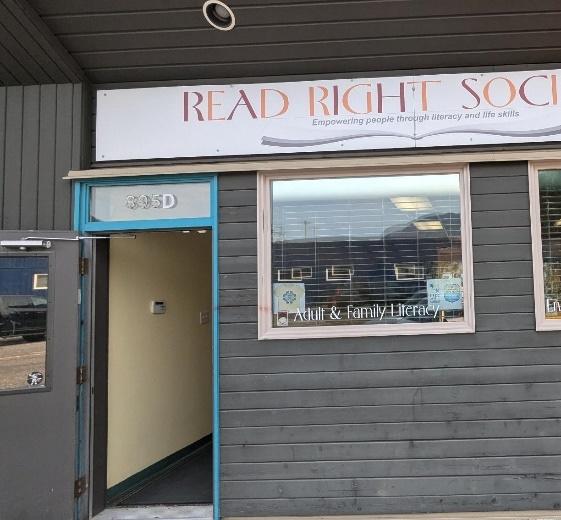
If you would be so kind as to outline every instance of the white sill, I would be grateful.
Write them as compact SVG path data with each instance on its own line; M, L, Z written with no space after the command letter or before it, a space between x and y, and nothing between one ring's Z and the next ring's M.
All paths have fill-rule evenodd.
M544 317L539 317L536 321L536 331L557 331L561 330L561 318L557 319L547 319Z
M287 339L330 338L363 337L414 335L455 334L469 334L475 332L475 326L466 322L459 323L450 323L436 326L432 324L421 325L413 324L402 324L398 325L390 324L384 324L371 326L355 325L328 326L324 327L267 328L259 333L258 340Z

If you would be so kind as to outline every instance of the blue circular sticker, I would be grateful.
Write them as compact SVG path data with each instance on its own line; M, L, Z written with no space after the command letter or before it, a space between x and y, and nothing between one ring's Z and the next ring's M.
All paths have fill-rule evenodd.
M460 285L456 284L450 284L445 287L444 293L444 299L448 302L453 303L459 301L461 297L461 289Z

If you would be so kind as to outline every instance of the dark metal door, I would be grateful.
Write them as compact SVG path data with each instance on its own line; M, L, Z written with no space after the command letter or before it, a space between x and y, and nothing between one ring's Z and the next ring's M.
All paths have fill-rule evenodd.
M44 241L23 249L3 241L17 241L31 234L21 232L0 232L0 346L0 520L70 520L74 518L75 498L77 427L77 357L79 345L79 241L71 240L76 234L49 232L48 237L56 237L62 240Z

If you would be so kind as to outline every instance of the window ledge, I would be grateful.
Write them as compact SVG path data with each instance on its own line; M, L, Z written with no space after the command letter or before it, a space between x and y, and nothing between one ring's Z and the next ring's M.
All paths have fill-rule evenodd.
M557 320L553 323L552 320L545 320L545 317L543 321L539 320L537 321L536 326L536 331L557 331L561 330L561 320Z
M367 326L356 325L344 326L311 327L291 328L271 328L260 332L258 340L291 339L334 338L359 337L370 337L416 335L453 334L468 334L475 333L475 326L466 322L461 323L451 323L444 325L426 325L406 324L398 326L394 324Z

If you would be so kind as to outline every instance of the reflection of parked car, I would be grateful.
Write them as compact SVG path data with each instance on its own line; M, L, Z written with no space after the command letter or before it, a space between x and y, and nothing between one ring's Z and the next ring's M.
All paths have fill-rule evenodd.
M24 339L30 341L40 341L45 339L46 333L47 299L43 297L28 295L0 295L0 339L6 339L22 335Z

